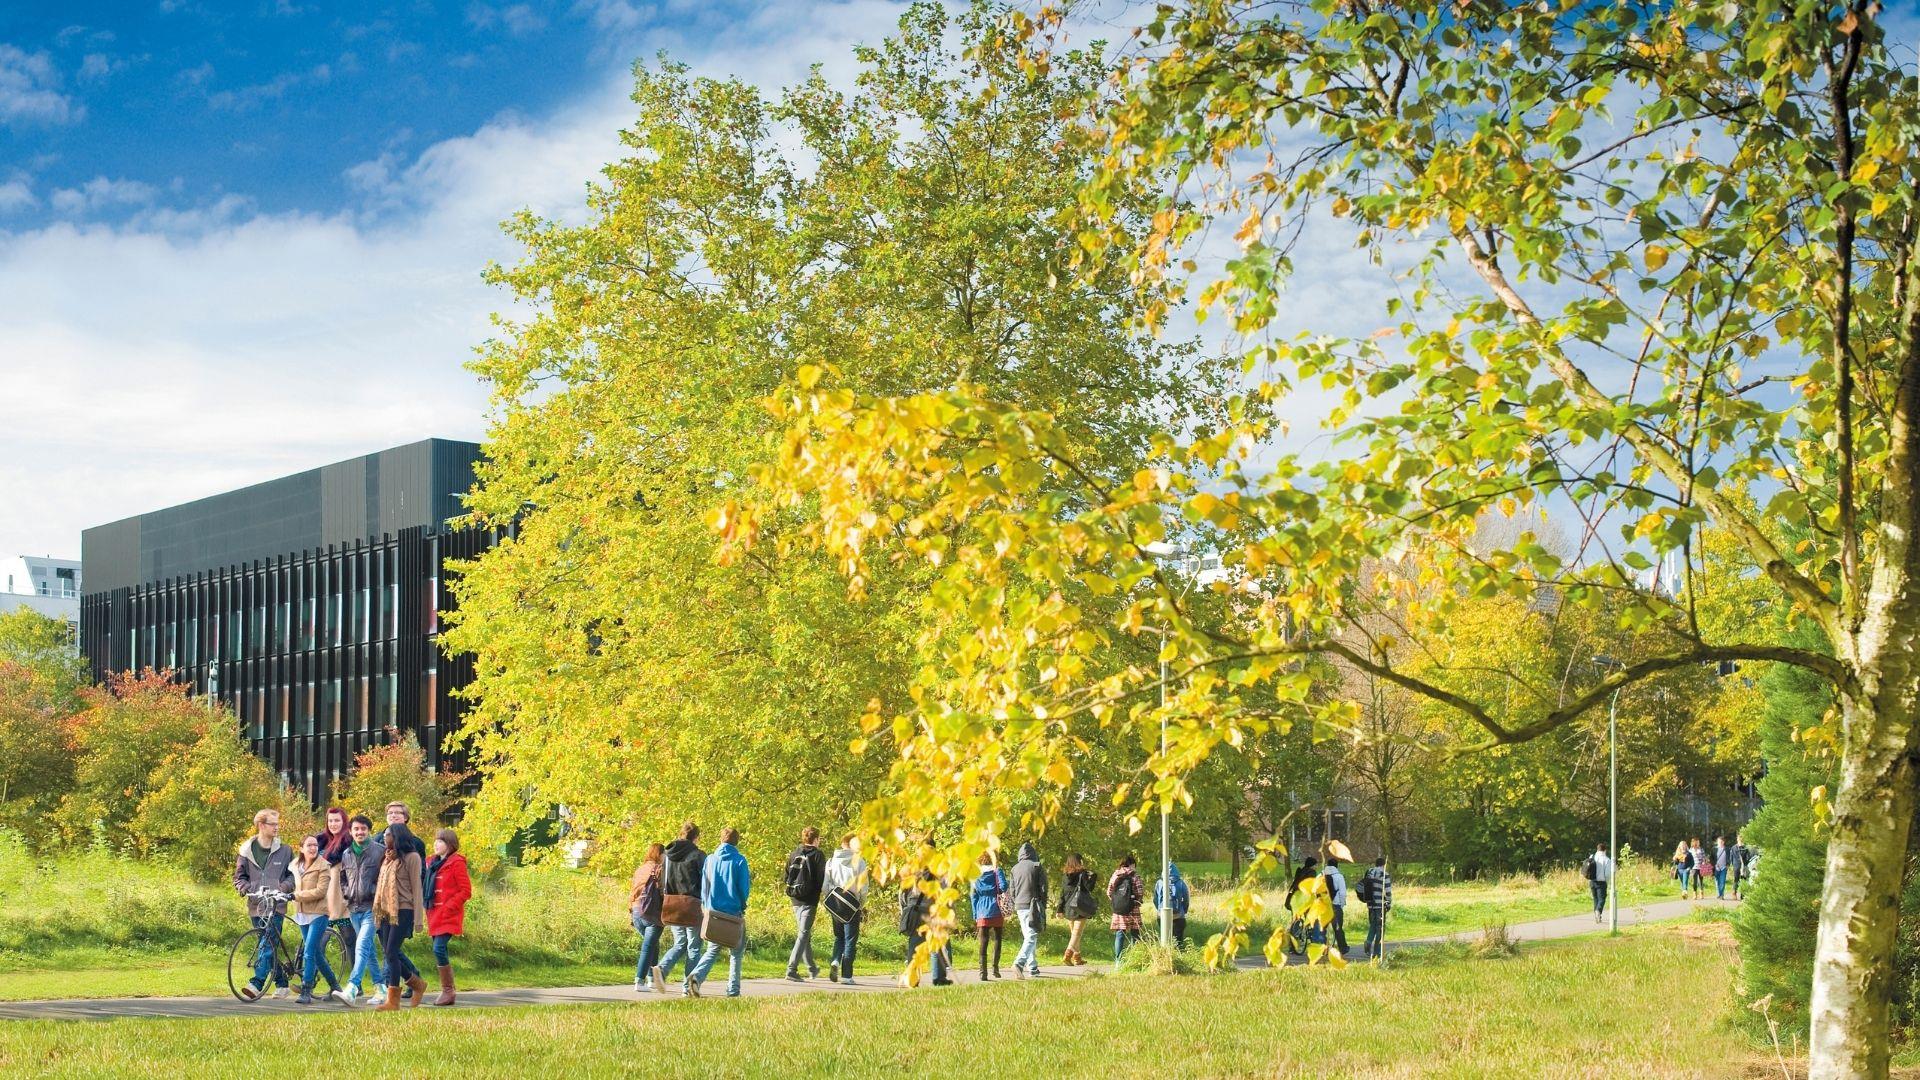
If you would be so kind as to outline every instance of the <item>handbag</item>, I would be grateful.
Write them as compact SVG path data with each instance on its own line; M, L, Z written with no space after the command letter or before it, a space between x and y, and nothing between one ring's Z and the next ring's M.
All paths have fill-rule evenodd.
M844 887L836 886L826 892L821 903L836 922L848 924L861 916L862 906L860 899Z
M703 940L727 949L739 949L744 939L744 917L707 908L701 927L701 936Z
M997 889L996 900L996 910L1002 918L1011 918L1015 915L1014 906L1003 875L996 870L995 873Z
M663 899L661 911L661 921L664 925L688 927L701 926L702 909L698 897L691 894L666 894Z

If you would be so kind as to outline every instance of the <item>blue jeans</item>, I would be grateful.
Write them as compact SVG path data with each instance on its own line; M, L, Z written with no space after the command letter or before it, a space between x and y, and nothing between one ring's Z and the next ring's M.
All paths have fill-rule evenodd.
M317 978L322 975L331 989L340 989L339 980L324 956L324 947L330 924L326 918L318 918L302 927L303 939L303 986L309 990L317 985Z
M860 917L856 916L853 920L844 923L837 920L831 920L834 938L833 950L828 965L830 971L839 969L841 979L851 979L853 975L853 966L860 927Z
M659 961L659 966L663 980L670 976L676 964L684 960L689 975L699 952L699 938L696 928L677 925L668 928L671 932L672 944L666 954Z
M253 925L265 931L256 953L252 983L257 988L264 988L270 971L277 987L286 989L290 982L290 974L276 962L275 943L281 938L285 917L283 913L276 913L269 916L252 916Z
M1040 935L1036 917L1042 913L1041 909L1030 907L1018 910L1017 915L1023 939L1022 945L1015 958L1014 967L1021 970L1038 967L1037 957Z
M1725 869L1717 869L1713 872L1716 885L1717 898L1724 899L1726 890L1727 872Z
M350 920L355 936L355 955L353 967L347 981L358 994L363 988L363 977L370 973L374 986L386 986L385 969L380 957L373 913L369 911L350 912Z
M1384 929L1385 911L1369 907L1369 923L1364 945L1365 956L1370 959L1379 959L1383 957L1384 945Z
M695 985L703 984L722 950L722 946L708 941L697 962L689 973L689 981ZM741 945L729 950L729 971L727 993L729 997L739 996L741 989L742 967L745 949L744 928Z
M449 945L452 934L438 934L431 937L431 949L437 965L444 967L450 965Z
M632 924L641 937L635 972L636 983L643 982L657 961L662 927L657 923L650 925L642 923L636 914L631 917Z

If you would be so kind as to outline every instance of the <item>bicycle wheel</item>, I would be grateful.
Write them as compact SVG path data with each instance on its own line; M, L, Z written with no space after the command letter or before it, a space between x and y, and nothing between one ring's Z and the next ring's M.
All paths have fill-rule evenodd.
M230 948L227 966L227 979L230 991L238 1000L248 1000L242 993L242 989L253 979L255 963L263 944L264 930L255 926L238 937ZM267 942L264 947L271 947L273 943Z
M332 971L339 986L345 987L352 968L353 958L347 947L345 936L338 927L328 929L323 947L323 954L327 967ZM324 975L319 976L316 994L326 989Z

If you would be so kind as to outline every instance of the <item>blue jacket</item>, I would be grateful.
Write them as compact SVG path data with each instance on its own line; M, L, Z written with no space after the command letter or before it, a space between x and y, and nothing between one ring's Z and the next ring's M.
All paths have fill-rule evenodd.
M1008 889L1006 878L997 867L989 867L982 872L973 885L971 895L974 920L990 919L1002 915L998 906L998 897Z
M1169 862L1169 879L1172 883L1173 893L1171 911L1173 915L1183 917L1188 914L1190 903L1190 889L1177 865ZM1159 882L1155 888L1155 902L1157 907L1165 905L1165 882Z
M701 883L701 902L703 907L743 917L751 887L750 871L746 860L733 845L723 843L705 861Z

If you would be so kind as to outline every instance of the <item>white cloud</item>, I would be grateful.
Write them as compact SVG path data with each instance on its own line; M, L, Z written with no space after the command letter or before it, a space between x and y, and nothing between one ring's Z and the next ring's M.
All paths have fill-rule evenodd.
M498 25L513 36L524 36L544 29L547 24L546 19L526 4L503 5L498 7L476 2L469 5L466 12L466 21L472 28L484 30Z
M430 435L477 439L484 432L485 391L460 365L490 332L488 316L509 300L479 280L487 261L518 258L498 224L518 208L576 219L583 214L584 186L621 151L617 131L632 122L630 60L666 45L702 73L740 76L772 89L799 81L817 60L842 84L852 69L851 44L878 39L892 24L898 6L876 0L772 9L690 49L677 39L649 37L624 42L595 89L547 116L506 115L409 157L390 154L349 170L364 202L340 214L263 213L243 197L230 195L178 210L181 195L130 203L136 190L104 177L68 190L61 203L87 211L112 205L133 211L109 224L73 216L25 232L0 232L0 379L9 396L0 434L0 491L33 493L0 519L0 552L77 552L82 528Z
M38 204L38 199L34 194L29 180L23 175L17 174L0 185L0 216L33 207Z
M18 128L30 125L57 125L84 119L84 106L60 90L60 78L50 56L44 52L28 53L12 45L0 43L0 124Z
M98 175L79 187L57 189L50 196L50 205L59 214L71 216L104 209L147 204L152 202L158 191L152 186L141 181L112 179Z
M210 107L220 110L244 111L283 97L291 90L302 86L323 85L331 80L332 68L325 62L305 71L283 72L267 82L213 93L207 99Z

